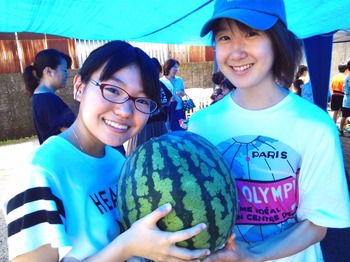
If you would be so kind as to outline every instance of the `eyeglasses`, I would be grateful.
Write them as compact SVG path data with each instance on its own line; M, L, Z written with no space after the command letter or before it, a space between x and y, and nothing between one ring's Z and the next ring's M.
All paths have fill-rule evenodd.
M119 87L109 84L100 83L92 79L89 79L90 82L99 87L100 87L101 93L103 98L112 103L118 104L122 104L128 101L128 100L132 100L134 103L136 109L141 112L147 114L151 114L156 111L157 107L157 103L154 101L148 98L144 97L134 97L128 94L126 91Z

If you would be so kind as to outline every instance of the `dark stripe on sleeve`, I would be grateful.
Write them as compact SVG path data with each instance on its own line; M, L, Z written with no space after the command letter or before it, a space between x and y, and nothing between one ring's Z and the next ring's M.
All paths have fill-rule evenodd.
M50 211L42 210L40 211L34 212L26 215L8 224L8 237L10 237L15 234L23 230L39 224L42 223L47 222L50 224L63 224L63 223L58 212L56 211Z
M51 200L55 202L59 213L61 216L65 217L65 213L63 204L61 200L54 195L49 187L34 187L36 188L31 188L17 195L11 199L8 202L6 210L7 214L19 207L24 205L28 203L40 200Z

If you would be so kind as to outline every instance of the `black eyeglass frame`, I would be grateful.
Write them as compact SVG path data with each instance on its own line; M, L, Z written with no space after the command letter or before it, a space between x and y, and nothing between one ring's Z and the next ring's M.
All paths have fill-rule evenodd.
M129 95L129 93L123 89L117 86L111 84L103 83L99 83L99 82L95 80L90 78L89 81L100 88L101 94L104 99L112 103L117 104L122 104L128 101L128 100L132 100L134 103L135 108L140 112L146 114L152 115L157 109L158 106L156 102L153 100L149 98L145 97L136 97ZM122 90L127 95L126 100L122 102L118 102L112 101L105 97L104 93L104 89L106 86L110 86L117 89L118 90ZM136 100L138 100L139 99L143 99L148 100L151 104L155 105L154 106L153 110L151 106L150 107L150 112L145 112L139 109L136 105Z

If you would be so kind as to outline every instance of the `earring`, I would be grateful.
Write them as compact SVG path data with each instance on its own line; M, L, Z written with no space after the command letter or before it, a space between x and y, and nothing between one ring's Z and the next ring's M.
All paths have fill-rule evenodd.
M74 94L74 98L75 100L78 96L78 94L81 95L82 91L81 89L77 89L75 93Z

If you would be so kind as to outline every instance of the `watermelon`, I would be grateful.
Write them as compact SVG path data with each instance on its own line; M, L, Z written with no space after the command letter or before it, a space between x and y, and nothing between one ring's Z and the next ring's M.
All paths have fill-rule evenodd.
M204 231L188 240L177 243L178 246L195 249L209 248L212 253L223 247L231 233L234 224L237 211L237 200L236 185L229 168L218 149L206 139L194 133L187 131L175 131L150 140L140 146L127 158L120 175L118 182L118 208L123 226L127 229L137 220L143 217L165 203L171 203L174 209L164 218L157 222L157 226L162 230L174 232L183 229L189 228L203 222L208 226Z

